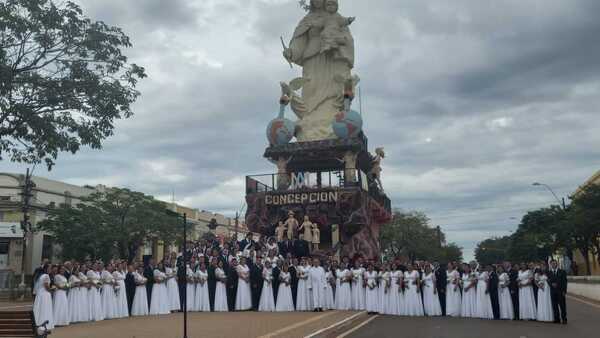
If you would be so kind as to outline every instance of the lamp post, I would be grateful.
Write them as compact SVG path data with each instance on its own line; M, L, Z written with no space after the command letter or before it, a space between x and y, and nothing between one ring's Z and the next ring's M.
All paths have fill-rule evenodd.
M566 208L564 197L562 200L558 198L558 197L550 186L546 184L538 182L535 182L531 185L536 186L542 186L546 188L554 197L558 203L562 208L564 211Z
M187 277L187 215L185 212L183 215L183 227L184 231L183 236L183 268L186 273ZM184 327L183 338L187 338L187 296L188 298L187 291L187 285L183 290L184 295L183 300Z

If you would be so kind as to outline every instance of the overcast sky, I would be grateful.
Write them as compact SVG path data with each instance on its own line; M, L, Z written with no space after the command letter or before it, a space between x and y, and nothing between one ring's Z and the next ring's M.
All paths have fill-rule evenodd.
M446 232L448 239L463 246L468 260L477 242L489 236L510 234L526 211L553 203L550 192L530 185L536 180L551 185L559 196L568 196L600 167L600 19L600 1L592 0L436 0L340 0L340 14L358 17L351 27L356 43L356 72L362 79L364 128L371 146L385 146L387 156L383 165L383 183L396 208L423 211ZM276 171L262 156L266 144L265 125L276 115L280 81L298 76L299 68L292 69L281 56L280 34L288 39L304 13L294 0L79 0L89 17L122 27L136 46L127 52L131 61L146 67L149 78L139 83L142 96L134 107L135 117L118 123L116 132L101 151L86 150L74 156L63 154L50 174L38 167L35 174L78 184L126 186L170 201L173 191L177 203L231 215L243 205L244 175ZM1 164L8 171L24 171L25 166Z

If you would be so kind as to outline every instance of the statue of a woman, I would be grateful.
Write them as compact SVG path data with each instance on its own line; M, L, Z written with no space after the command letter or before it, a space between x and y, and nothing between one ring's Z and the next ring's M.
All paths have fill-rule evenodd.
M354 41L348 26L354 20L341 17L338 12L338 0L311 0L309 12L300 22L296 28L288 48L283 53L285 58L303 68L302 96L292 95L291 107L299 118L296 136L299 141L309 141L336 138L330 125L336 113L343 109L343 101L344 81L351 77L351 70L354 65ZM338 25L335 30L328 29L322 37L324 29L334 21L337 22L345 20L348 24Z

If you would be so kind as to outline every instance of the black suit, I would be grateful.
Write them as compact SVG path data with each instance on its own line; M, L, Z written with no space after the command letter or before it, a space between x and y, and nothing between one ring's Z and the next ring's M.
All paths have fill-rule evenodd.
M289 268L289 272L291 276L291 287L293 302L294 306L296 306L297 296L298 281L297 272L296 268L294 266L290 266Z
M561 269L557 269L556 271L552 270L548 271L548 283L551 289L552 304L553 308L555 322L559 322L559 317L563 322L567 322L566 296L568 283L567 278L567 272Z
M498 286L499 282L497 273L493 270L489 275L489 284L488 288L491 301L492 308L494 317L494 319L500 319L500 314L498 294Z
M148 307L150 307L152 290L154 282L154 267L149 265L147 265L144 269L143 275L147 280L146 287L147 295Z
M274 297L275 302L277 302L277 295L280 282L279 278L281 270L280 271L279 267L275 267L272 271L272 275L273 279L272 286Z
M446 314L446 296L447 278L447 274L445 270L440 268L439 268L435 271L436 283L436 288L438 295L442 311L442 315L445 316Z
M305 240L295 240L294 243L294 253L295 257L308 257L310 252L309 253L309 249L308 242Z
M228 307L229 311L235 311L235 303L238 284L238 274L235 266L231 266L226 273L227 273L227 280L226 284L227 290L227 299Z
M215 296L216 290L216 284L217 282L215 272L216 268L212 265L208 267L207 272L207 282L209 295L209 299L211 311L214 311Z
M262 273L263 267L262 265L250 264L250 279L251 285L252 301L252 305L254 310L258 310L259 303L262 290L263 286L263 277Z
M126 274L125 281L125 286L129 313L131 316L131 313L132 305L136 289L136 285L135 280L133 273L129 272Z
M508 287L511 295L511 299L513 304L514 318L515 320L519 320L519 292L518 271L512 269L507 272L509 276L509 285Z

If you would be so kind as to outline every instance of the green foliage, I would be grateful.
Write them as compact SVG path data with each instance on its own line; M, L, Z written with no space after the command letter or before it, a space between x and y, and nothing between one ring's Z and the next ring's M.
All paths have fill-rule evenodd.
M140 94L135 88L138 79L146 77L144 69L134 64L128 64L121 50L132 46L129 39L120 28L93 21L85 17L80 7L71 1L57 2L53 0L5 0L0 3L0 159L7 155L12 161L30 163L45 162L50 170L60 151L75 153L84 145L96 149L101 148L103 140L113 134L115 120L132 117L131 106Z
M387 257L402 256L406 256L411 260L425 260L446 262L462 260L462 249L453 243L445 244L445 236L442 231L430 226L429 220L425 214L416 211L406 212L396 210L394 213L392 221L382 227L380 234L380 241L382 250Z
M97 192L85 198L75 207L61 206L50 213L48 219L40 223L40 229L51 233L63 249L63 258L83 259L87 257L108 259L114 257L134 259L140 246L147 240L158 238L169 244L180 239L182 230L182 222L177 216L167 212L165 203L157 200L150 196L127 189L111 188L103 192Z
M495 264L504 261L508 259L508 250L511 243L511 237L507 236L503 237L496 237L484 240L478 244L475 250L475 258L480 264L484 265Z

